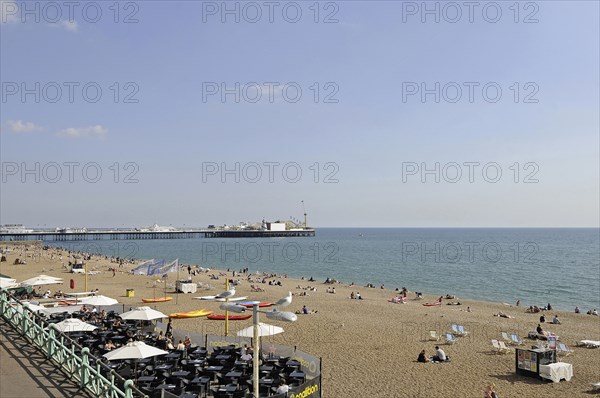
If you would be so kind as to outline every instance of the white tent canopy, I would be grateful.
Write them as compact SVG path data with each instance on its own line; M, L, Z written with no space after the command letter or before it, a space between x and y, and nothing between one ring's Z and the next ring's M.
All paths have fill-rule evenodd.
M138 307L136 309L122 313L120 317L125 320L142 320L146 321L151 320L163 318L167 318L168 316L159 311L153 309L149 307Z
M139 341L129 342L124 346L115 350L109 352L103 355L103 356L109 360L132 359L140 359L162 355L167 354L170 352L162 350Z
M283 328L276 326L259 322L259 332L258 336L261 337L276 335L284 332ZM242 337L247 337L254 338L254 326L250 326L241 330L237 332L237 336Z
M45 307L30 303L31 302L24 302L20 304L15 305L18 312L23 312L23 307L25 307L29 308L32 312L36 312L45 310Z
M21 282L21 285L35 286L42 285L56 284L60 284L64 283L62 278L58 278L46 275L38 275L38 276L31 278Z
M6 289L19 286L18 285L18 283L16 281L16 279L10 278L6 278L0 277L0 288L6 288Z
M62 332L88 331L92 331L98 328L97 327L88 323L84 322L77 318L69 318L57 323L50 326Z
M78 301L83 304L95 306L109 306L113 305L118 304L117 300L106 296L100 295L96 295L98 296L91 296L83 298L82 298Z

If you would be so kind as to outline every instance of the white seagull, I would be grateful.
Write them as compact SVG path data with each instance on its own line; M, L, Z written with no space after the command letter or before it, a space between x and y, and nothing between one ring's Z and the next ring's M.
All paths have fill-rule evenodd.
M282 298L278 300L278 301L274 303L274 306L287 306L291 304L292 302L292 295L291 290L285 298Z
M235 287L234 287L230 289L217 295L216 298L226 298L231 297L235 295L236 291Z

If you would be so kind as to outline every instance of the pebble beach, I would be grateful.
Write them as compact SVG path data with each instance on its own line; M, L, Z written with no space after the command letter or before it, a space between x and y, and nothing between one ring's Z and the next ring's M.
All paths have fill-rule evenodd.
M515 333L525 341L525 346L535 345L536 341L527 339L528 332L536 329L540 314L526 313L527 307L546 303L495 303L463 299L443 300L440 306L428 307L421 305L439 300L423 291L423 298L417 300L409 285L406 304L387 302L398 294L395 290L340 284L326 284L321 280L294 279L283 276L267 277L267 281L281 282L281 286L273 284L248 282L247 275L212 269L191 277L200 286L195 294L178 294L174 292L175 273L170 273L167 282L167 295L174 297L172 301L150 305L166 314L202 309L222 313L216 302L198 300L193 297L217 294L225 290L226 277L238 280L236 295L255 300L274 302L291 291L294 295L292 304L285 310L298 311L305 305L313 314L299 314L296 323L268 322L284 327L285 333L267 338L274 343L297 347L303 351L322 358L322 393L324 397L360 396L365 397L483 397L485 386L493 382L500 397L594 397L591 384L600 382L600 350L575 346L578 340L600 340L600 317L585 314L585 307L580 314L562 311L545 311L547 321L558 314L562 324L542 324L544 329L555 334L574 352L560 360L573 364L574 378L558 383L520 376L515 373L515 354L496 354L490 339L502 339L501 332ZM66 293L84 291L85 276L67 271L68 252L55 249L41 250L41 243L3 243L2 247L12 249L0 266L0 272L20 281L41 274L63 278L64 285L49 285L41 289L61 290ZM101 294L117 299L126 308L146 305L140 299L158 297L164 294L164 284L154 276L132 275L132 264L119 265L104 257L93 256L88 262L88 291L97 289ZM175 330L215 334L225 323L199 318L172 320ZM430 340L430 331L434 330L441 336L451 331L451 324L463 324L468 334L452 345ZM435 345L440 345L451 359L449 363L419 363L416 358L423 348L429 356L435 354ZM251 320L230 322L229 332L232 336L236 331L251 325ZM252 293L250 284L258 284L265 291ZM188 279L187 268L181 268L180 279ZM360 292L362 300L350 299L352 292ZM12 264L18 256L27 262L23 265ZM126 289L134 289L134 297L127 297ZM491 281L489 289L502 289ZM76 289L70 289L69 282L73 278ZM501 312L512 318L493 316ZM326 292L335 286L335 293ZM450 301L462 305L447 305ZM220 279L210 279L214 274Z

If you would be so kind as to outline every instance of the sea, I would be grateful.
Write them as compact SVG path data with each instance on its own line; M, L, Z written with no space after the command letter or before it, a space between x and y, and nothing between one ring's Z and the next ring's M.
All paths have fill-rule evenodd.
M578 305L583 313L590 309L600 309L600 229L594 228L318 228L315 237L279 238L216 238L141 240L105 240L78 242L52 242L48 244L75 250L117 257L170 262L177 259L179 264L240 271L247 267L251 273L273 273L298 278L312 278L321 283L328 277L346 284L353 282L364 297L368 296L368 284L393 290L405 287L414 292L437 295L452 294L462 298L515 304L518 299L522 306L551 304L554 308L571 311Z

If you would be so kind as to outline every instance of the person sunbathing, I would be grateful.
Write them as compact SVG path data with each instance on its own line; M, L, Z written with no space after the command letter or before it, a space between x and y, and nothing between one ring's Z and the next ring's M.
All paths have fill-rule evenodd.
M506 318L510 318L509 319L513 318L513 317L500 311L496 314L494 314L494 316Z

